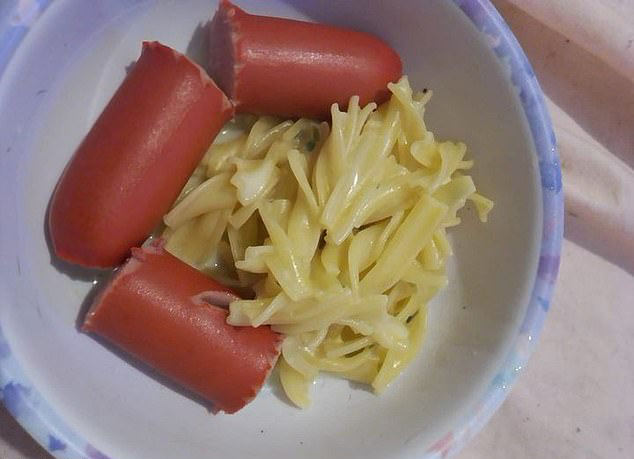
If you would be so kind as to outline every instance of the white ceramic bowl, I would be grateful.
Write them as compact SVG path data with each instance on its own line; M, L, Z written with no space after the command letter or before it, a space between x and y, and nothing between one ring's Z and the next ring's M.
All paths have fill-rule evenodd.
M0 9L0 201L2 212L0 239L0 386L6 406L38 441L59 458L157 459L218 457L223 458L406 458L435 457L455 451L483 425L506 395L508 387L530 353L547 308L558 265L562 226L561 178L552 132L535 77L518 44L487 0L372 1L280 0L237 0L238 4L251 12L301 18L354 27L382 36L400 52L413 86L435 91L427 116L429 127L441 138L465 140L476 165L473 173L480 190L497 202L488 224L482 226L471 213L452 235L456 253L449 266L450 285L431 306L428 336L422 353L409 370L381 398L341 380L321 377L313 389L313 407L303 412L288 405L274 382L267 385L254 402L235 415L212 415L202 406L161 384L76 329L77 314L91 285L91 274L64 266L51 259L44 233L44 216L49 196L66 162L122 79L127 65L137 58L143 39L156 39L196 56L202 39L198 26L210 17L216 6L208 0L167 1L81 0L11 0Z

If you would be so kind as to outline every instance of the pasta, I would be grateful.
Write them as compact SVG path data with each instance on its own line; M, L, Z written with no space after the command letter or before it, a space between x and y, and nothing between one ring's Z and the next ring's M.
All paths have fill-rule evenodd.
M266 324L285 335L279 366L280 381L289 399L301 408L310 405L309 387L321 370L370 385L379 394L409 365L423 343L428 302L448 283L444 265L452 252L446 229L460 223L459 211L470 199L483 222L494 203L478 193L468 173L474 162L465 159L466 147L463 143L439 142L424 124L424 110L432 92L413 92L406 76L397 83L389 84L392 99L378 107L372 103L360 108L357 97L352 97L346 112L333 105L331 125L306 119L291 121L265 117L242 116L231 122L207 152L176 203L164 219L167 250L192 265L240 289L255 291L255 298L237 300L230 303L229 324L255 327Z

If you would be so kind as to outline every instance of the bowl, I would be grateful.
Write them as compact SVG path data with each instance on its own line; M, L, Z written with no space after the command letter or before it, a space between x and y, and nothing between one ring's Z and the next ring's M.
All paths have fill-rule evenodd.
M444 457L459 450L488 420L505 397L534 347L548 308L559 262L563 211L560 170L553 133L537 80L521 48L495 9L487 0L336 2L321 0L238 0L236 4L254 13L292 17L352 27L374 33L391 43L400 53L413 86L435 91L425 118L438 139L464 140L476 165L472 173L481 192L497 202L487 225L478 223L472 211L452 234L455 252L448 267L450 285L431 303L427 339L417 361L381 397L341 380L322 376L312 389L313 406L304 412L287 404L274 380L267 384L254 402L235 415L211 414L203 406L173 390L77 330L75 321L95 278L92 272L69 268L51 256L45 236L44 217L49 196L66 162L124 76L126 66L137 58L142 39L157 39L197 58L203 49L204 25L216 7L207 0L170 1L80 0L19 0L0 6L0 202L3 216L0 235L0 392L9 411L52 454L61 458L163 459L178 457L266 458L271 457L421 458Z

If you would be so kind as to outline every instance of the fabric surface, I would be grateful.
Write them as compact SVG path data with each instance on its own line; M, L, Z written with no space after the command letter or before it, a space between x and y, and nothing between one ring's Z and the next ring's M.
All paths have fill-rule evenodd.
M634 397L629 396L634 388L634 212L634 0L493 0L509 24L532 62L546 96L558 140L566 199L566 239L563 249L560 276L550 312L537 351L504 404L487 426L457 459L529 459L634 458ZM50 459L49 455L32 441L0 406L0 459Z
M561 160L566 205L565 236L560 274L550 311L537 350L508 398L486 427L457 459L534 459L634 458L634 398L630 396L634 388L634 175L634 2L630 0L492 0L517 37L532 63L546 96L557 137Z
M634 385L634 312L633 308L634 276L581 247L566 240L563 247L560 277L537 349L505 402L489 423L457 457L457 459L627 459L634 457L634 399L631 395Z
M634 2L630 0L603 0L597 1L569 0L493 0L495 4L511 27L531 61L547 98L557 138L562 164L566 210L566 237L634 274L634 265L634 139Z

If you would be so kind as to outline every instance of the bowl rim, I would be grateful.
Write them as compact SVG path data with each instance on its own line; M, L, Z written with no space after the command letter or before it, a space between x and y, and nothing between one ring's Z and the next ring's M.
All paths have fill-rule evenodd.
M541 183L543 220L540 253L530 300L517 335L497 373L472 410L461 418L452 429L445 432L421 457L428 459L454 455L486 424L505 399L512 385L533 351L548 311L558 272L563 232L563 199L561 171L554 132L541 89L526 55L508 26L489 0L451 0L461 10L479 32L485 34L497 58L510 69L510 78L517 91L530 132L539 164ZM30 381L11 351L0 324L0 395L7 409L30 435L52 455L61 459L108 458L75 432L51 407ZM8 9L4 18L21 18L17 20L4 21L0 16L0 77L1 78L15 51L30 29L54 0L22 0ZM19 6L22 14L16 14Z

